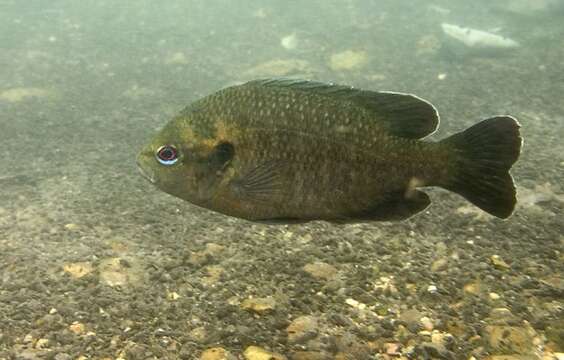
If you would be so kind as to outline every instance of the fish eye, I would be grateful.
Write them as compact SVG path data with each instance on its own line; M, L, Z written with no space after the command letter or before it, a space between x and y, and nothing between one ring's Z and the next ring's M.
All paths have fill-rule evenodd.
M178 160L178 152L176 148L174 146L170 145L165 145L160 147L159 147L156 152L156 158L158 162L164 165L171 165L175 164Z

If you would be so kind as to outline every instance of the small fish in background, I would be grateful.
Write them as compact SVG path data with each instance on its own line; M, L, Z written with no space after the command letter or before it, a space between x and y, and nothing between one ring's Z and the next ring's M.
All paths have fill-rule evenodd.
M292 79L264 79L226 88L197 101L188 106L169 122L139 154L137 160L140 171L149 181L163 191L205 208L238 218L271 223L285 223L325 220L342 223L351 222L406 219L425 209L430 203L429 197L418 188L425 186L439 186L458 193L483 210L500 218L507 218L513 211L516 201L515 187L509 170L519 157L522 142L517 121L511 116L495 116L436 143L419 140L436 131L439 123L438 113L430 103L414 95L399 93L362 90L346 86Z
M443 23L441 26L444 33L462 43L468 47L474 48L493 49L502 49L515 48L521 45L516 41L493 33L475 29L462 27L453 24Z

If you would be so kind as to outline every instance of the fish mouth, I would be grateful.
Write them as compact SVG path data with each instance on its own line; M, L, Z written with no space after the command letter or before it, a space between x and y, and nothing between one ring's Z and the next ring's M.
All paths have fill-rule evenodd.
M138 162L137 161L137 166L138 170L144 178L148 180L150 183L155 184L156 182L156 180L154 174L150 170L145 168Z

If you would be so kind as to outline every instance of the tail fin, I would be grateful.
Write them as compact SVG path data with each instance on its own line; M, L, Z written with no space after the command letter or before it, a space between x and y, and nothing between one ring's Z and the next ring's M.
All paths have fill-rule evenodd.
M521 151L522 140L519 130L520 126L516 119L510 116L496 116L485 120L459 133L453 135L442 141L453 147L458 156L456 158L455 170L452 178L442 186L461 195L483 210L499 218L506 218L510 216L514 209L516 202L516 192L512 177L509 173L510 168L517 160Z

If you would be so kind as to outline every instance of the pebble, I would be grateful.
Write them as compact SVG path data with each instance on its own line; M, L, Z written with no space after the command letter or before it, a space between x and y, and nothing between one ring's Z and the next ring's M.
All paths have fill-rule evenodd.
M243 356L247 360L286 360L287 358L283 355L271 352L257 346L250 346L245 349Z
M440 258L436 260L435 260L431 266L431 271L435 272L439 272L447 269L448 265L448 259L446 258Z
M428 331L432 331L434 327L433 321L430 318L426 317L422 317L420 320L420 322L423 328Z
M310 351L297 351L292 354L291 359L294 360L332 360L333 358L332 356L324 352Z
M422 320L422 313L415 309L410 309L401 313L399 319L402 321L406 323L407 327L411 332L415 332L419 329L419 325L421 325L420 321Z
M205 350L202 354L201 353L200 360L236 360L236 357L223 348L219 347L216 347Z
M182 52L175 52L164 59L164 63L168 65L185 65L189 63L187 56Z
M453 358L452 354L441 345L427 342L424 342L416 346L417 351L420 355L420 358L429 359L427 358L434 359L451 359Z
M510 310L506 308L501 307L499 308L495 308L490 311L490 317L495 320L509 320L513 318L513 315Z
M35 344L35 349L43 349L47 348L49 344L49 340L45 338L41 338L40 340L39 338Z
M11 102L17 102L25 100L29 98L39 98L48 96L49 92L45 89L37 88L14 88L0 92L0 100L3 100Z
M388 355L392 356L396 356L400 355L400 351L401 345L400 343L385 343L384 346L384 352Z
M207 340L208 334L207 330L203 327L196 327L189 332L188 337L192 340L199 343L203 343Z
M131 258L126 259L118 257L108 258L100 261L99 270L101 280L111 287L119 286L134 285L140 283L141 279L141 268L137 262L137 261Z
M465 285L464 284L463 291L466 293L473 295L479 295L480 291L480 284L476 282L472 283L469 283Z
M335 278L337 274L337 269L333 266L327 263L323 262L315 262L307 264L303 267L304 271L311 275L313 277L319 280L331 280Z
M296 344L303 343L311 339L316 337L318 333L317 329L318 327L318 322L316 318L312 316L302 316L295 319L291 322L287 328L288 340L289 344Z
M24 336L23 341L24 344L30 343L34 340L33 335L29 334L28 334Z
M283 47L288 50L292 50L296 48L298 44L298 38L295 32L291 34L283 37L280 42L282 47Z
M361 51L347 50L342 52L334 54L331 57L329 63L330 68L334 71L347 70L351 70L361 68L368 63L368 57L366 51Z
M69 326L69 330L73 332L73 333L77 335L81 335L84 334L85 330L85 325L76 321Z
M69 263L64 265L63 270L74 278L78 278L77 279L89 274L93 271L93 266L88 262L78 262L76 263Z
M167 299L171 301L175 301L179 299L180 297L180 296L177 292L173 291L171 292L167 292Z
M379 279L374 285L374 290L378 293L382 293L385 295L390 296L398 294L398 290L394 283L393 277L382 276Z
M439 291L438 290L437 286L433 285L429 285L427 289L427 291L431 294L435 294Z
M207 276L205 276L202 280L202 284L208 287L213 285L215 284L220 280L221 276L224 272L224 268L220 266L216 265L211 265L213 266L207 266L206 268Z
M276 302L274 298L270 297L263 298L252 298L246 299L241 303L241 307L246 310L254 312L260 315L263 315L272 312L276 306Z
M489 294L489 298L494 301L498 300L500 299L500 295L496 293L492 292L490 293Z
M446 348L449 346L447 345L451 343L454 341L454 337L451 334L437 331L433 331L431 335L431 342L435 344L437 344Z
M71 355L70 355L66 353L60 353L56 355L55 355L54 359L57 360L70 360L72 359Z
M526 355L529 354L534 354L536 350L536 334L533 328L528 325L522 327L499 325L490 325L485 327L488 335L488 341L495 353L514 353Z
M510 265L509 265L498 255L492 255L490 258L491 261L495 268L502 270L510 269Z
M366 304L358 302L357 300L351 298L347 298L345 301L345 303L352 307L362 310L366 309Z

